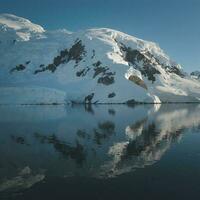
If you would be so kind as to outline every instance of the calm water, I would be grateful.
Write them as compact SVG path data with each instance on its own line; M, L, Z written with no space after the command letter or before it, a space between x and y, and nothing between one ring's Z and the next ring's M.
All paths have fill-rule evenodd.
M68 199L72 200L81 199L93 200L130 199L200 199L200 105L178 104L180 105L150 105L130 107L121 105L105 105L90 107L79 106L75 107L65 106L0 106L0 199L28 200L53 199Z

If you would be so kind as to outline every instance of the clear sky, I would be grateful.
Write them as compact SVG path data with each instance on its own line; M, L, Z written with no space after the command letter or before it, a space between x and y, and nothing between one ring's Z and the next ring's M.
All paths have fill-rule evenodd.
M106 27L115 29L143 39L153 41L159 44L171 58L181 64L186 71L191 71L196 69L200 69L200 0L0 0L0 13L9 13L30 19L33 22L41 25L46 29L53 30L51 29L65 28L72 31L76 31L82 29L97 27Z

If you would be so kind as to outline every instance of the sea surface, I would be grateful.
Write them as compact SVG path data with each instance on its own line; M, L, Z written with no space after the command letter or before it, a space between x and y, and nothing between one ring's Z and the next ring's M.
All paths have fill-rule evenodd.
M168 105L140 105L131 107L126 105L70 106L53 105L49 106L0 106L0 200L60 200L64 199L75 200L85 199L90 200L124 200L158 199L167 200L200 199L200 104L170 104Z

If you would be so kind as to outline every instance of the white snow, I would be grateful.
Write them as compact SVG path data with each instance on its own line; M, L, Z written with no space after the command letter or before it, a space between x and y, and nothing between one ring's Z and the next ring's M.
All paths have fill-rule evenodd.
M65 92L56 90L55 89L36 87L0 87L0 104L5 104L3 105L10 104L54 104L54 103L58 104L62 104L66 103L66 96Z
M168 73L161 65L175 67L184 73L180 65L171 60L158 45L152 42L145 41L118 31L106 28L99 28L80 31L74 33L66 30L62 30L48 31L26 19L8 14L1 14L0 19L0 90L4 92L0 94L0 103L19 103L23 102L30 103L60 102L69 101L83 102L86 96L94 93L93 102L104 103L123 103L130 100L149 103L172 102L199 102L200 98L200 82L192 78L188 75L181 77L173 73ZM147 59L151 59L151 63L155 69L161 73L155 75L156 80L153 83L137 69L125 60L123 54L120 49L119 43L122 43L131 49L135 49L142 53ZM54 73L48 70L34 75L35 70L41 69L41 64L45 67L53 62L54 58L59 55L62 50L69 49L74 45L76 40L81 40L83 46L86 53L78 64L73 60L59 65ZM101 73L94 77L94 63L101 61L101 67L109 68L108 72L114 74L114 80L113 84L106 85L98 83L98 79L104 75ZM127 79L132 75L136 76L143 81L147 87L147 90ZM20 64L25 66L24 70L11 72L11 70ZM83 76L77 76L77 72L89 68L91 69ZM144 62L138 62L138 67L143 68ZM154 58L148 57L145 53L149 52ZM108 98L108 94L115 94L113 98ZM43 88L47 88L42 96ZM59 91L56 94L51 91ZM23 95L24 87L26 92Z
M0 17L0 24L8 27L13 29L17 31L21 30L26 29L30 31L37 32L41 33L45 31L44 30L41 26L34 24L28 20L20 17L14 16L16 15L6 14L1 14Z

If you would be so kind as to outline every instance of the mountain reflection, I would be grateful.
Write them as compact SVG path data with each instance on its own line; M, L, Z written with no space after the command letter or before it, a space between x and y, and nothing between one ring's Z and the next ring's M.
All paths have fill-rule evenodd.
M151 165L157 161L159 161L166 151L170 146L173 141L177 141L181 136L182 130L174 132L166 132L161 136L160 132L158 131L155 122L142 128L138 133L137 129L135 133L132 129L129 134L130 129L126 130L128 131L127 136L128 134L129 139L123 142L117 143L110 147L109 151L109 155L111 155L114 159L103 165L101 173L101 177L113 177L121 174L126 173L137 168L142 168L148 165Z
M200 125L200 109L199 105L189 105L185 104L175 105L150 105L130 107L121 105L111 106L106 105L89 107L80 106L70 107L59 106L51 107L40 106L41 109L29 107L0 107L0 112L5 114L0 116L0 139L1 143L0 148L1 157L0 162L0 192L12 189L18 190L28 188L27 185L31 186L47 177L52 177L57 176L61 177L82 176L101 178L110 178L145 167L159 161L165 153L170 147L172 143L180 140L183 134L194 128L199 129ZM30 169L26 174L20 173L23 169ZM21 187L17 187L20 181ZM27 180L31 182L28 185Z
M63 156L67 158L70 157L70 158L75 160L76 163L82 165L82 164L85 159L84 147L77 141L76 140L76 145L74 147L64 143L64 142L58 139L56 135L44 136L38 133L35 133L35 137L42 143L40 144L49 143L47 144L52 144L55 150L62 154Z

